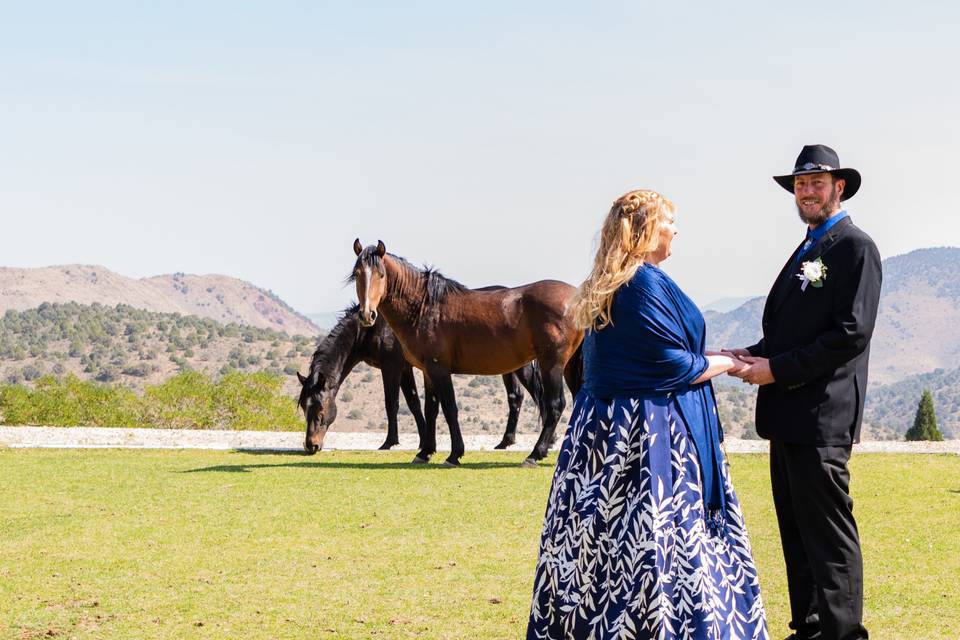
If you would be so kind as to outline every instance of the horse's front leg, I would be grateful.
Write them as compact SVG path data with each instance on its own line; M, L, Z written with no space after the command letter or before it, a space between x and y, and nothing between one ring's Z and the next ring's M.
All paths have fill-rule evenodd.
M412 368L408 363L404 363L400 375L400 390L402 391L406 404L410 411L416 424L419 442L418 443L418 451L423 449L426 436L426 426L416 382Z
M460 458L464 455L465 449L463 440L458 420L458 409L451 374L445 371L431 372L430 377L432 382L450 432L451 442L451 453L444 462L444 466L460 466Z
M555 430L565 406L565 401L563 393L563 364L556 364L548 368L541 362L541 371L543 386L542 412L541 413L542 427L540 435L531 453L521 465L527 467L536 467L538 461L546 457L550 446L553 442Z
M431 379L425 373L424 378L424 387L425 393L424 404L425 416L424 435L421 441L419 450L413 461L414 464L423 464L427 463L436 451L436 423L439 411L439 400Z
M386 439L383 444L379 447L379 450L388 450L393 446L399 444L398 429L398 418L400 383L400 370L388 370L390 367L385 367L381 370L384 393L384 400L385 410L388 422L388 431Z

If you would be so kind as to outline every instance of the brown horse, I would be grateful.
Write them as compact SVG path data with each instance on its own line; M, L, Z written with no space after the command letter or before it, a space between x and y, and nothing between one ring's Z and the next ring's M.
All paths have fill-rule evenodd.
M576 288L562 282L546 280L514 288L472 290L430 269L420 269L387 252L383 243L363 248L358 239L353 243L357 259L349 279L355 280L360 307L360 323L372 327L381 311L402 346L406 360L423 371L426 395L438 398L451 435L451 453L444 464L458 466L464 450L451 374L501 375L517 369L534 359L538 361L542 379L541 432L535 447L524 463L528 467L545 457L564 407L563 384L565 378L574 395L579 389L582 376L578 349L583 336L564 311ZM414 461L426 461L437 451L434 431L428 432Z

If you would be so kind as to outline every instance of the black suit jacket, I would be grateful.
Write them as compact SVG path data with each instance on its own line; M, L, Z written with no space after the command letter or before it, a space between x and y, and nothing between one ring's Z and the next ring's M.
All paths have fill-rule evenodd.
M769 358L775 383L761 386L758 392L756 411L757 432L761 437L782 442L817 445L849 445L859 440L868 373L869 346L876 319L882 278L880 257L874 242L847 217L836 223L800 262L814 261L819 257L828 269L822 287L808 286L801 292L800 265L795 259L800 247L794 252L776 280L766 301L762 320L763 340L747 349L754 355Z

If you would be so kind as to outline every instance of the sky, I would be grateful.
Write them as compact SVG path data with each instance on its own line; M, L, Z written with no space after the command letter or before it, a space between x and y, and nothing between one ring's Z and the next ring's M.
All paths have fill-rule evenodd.
M679 233L664 269L701 305L723 297L763 295L804 232L791 197L770 176L789 172L803 144L826 143L863 175L863 187L846 207L855 222L875 239L883 258L930 246L960 246L960 217L953 188L960 150L960 84L954 79L960 54L960 10L956 2L657 3L235 2L90 2L0 3L0 267L37 267L73 263L96 264L134 278L177 272L232 275L273 291L299 311L314 313L338 310L355 297L343 281L354 260L352 242L383 240L390 252L433 267L469 286L516 285L550 277L579 285L590 269L600 226L614 198L633 188L653 188L676 202Z

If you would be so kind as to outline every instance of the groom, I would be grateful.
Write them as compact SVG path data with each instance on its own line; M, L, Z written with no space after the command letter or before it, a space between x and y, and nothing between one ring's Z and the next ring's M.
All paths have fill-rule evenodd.
M729 352L749 365L733 375L759 386L756 411L757 434L770 440L771 483L787 571L792 620L790 640L861 640L869 637L862 623L863 599L862 555L849 492L848 462L853 442L858 442L867 383L869 345L876 318L881 284L881 262L872 239L855 225L840 203L856 195L862 179L856 169L842 168L835 150L822 145L804 146L791 174L773 177L781 187L794 194L800 218L807 226L806 237L792 254L768 294L762 318L763 338L755 345Z

